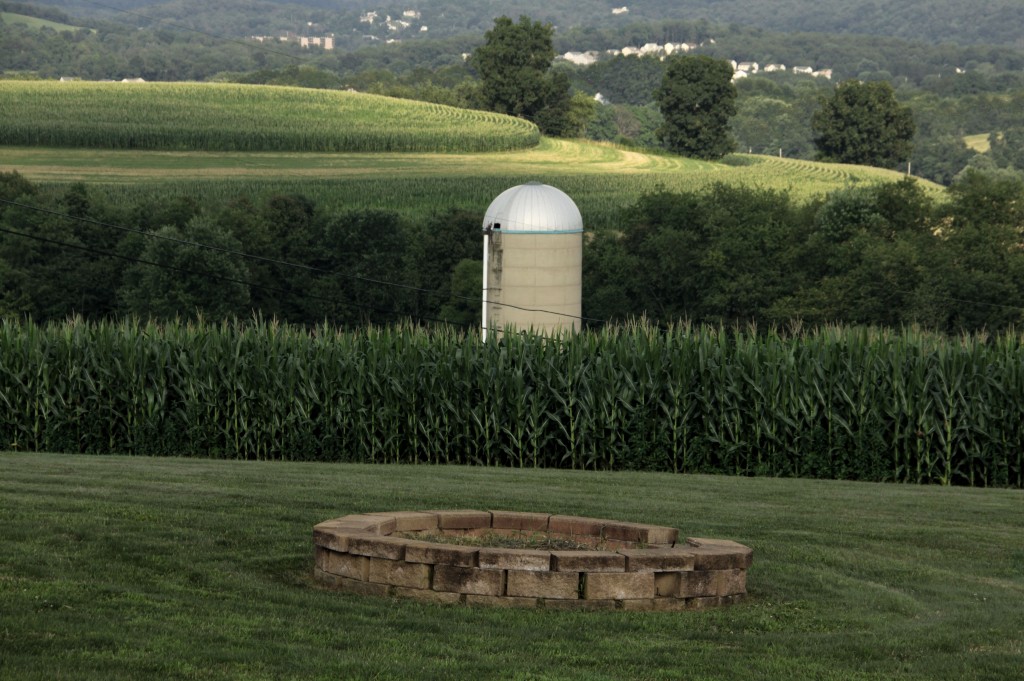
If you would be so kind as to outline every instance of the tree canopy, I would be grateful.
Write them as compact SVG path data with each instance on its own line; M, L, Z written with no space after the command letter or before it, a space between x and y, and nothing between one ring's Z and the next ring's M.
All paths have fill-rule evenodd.
M813 114L811 123L819 160L892 168L910 158L916 129L911 109L898 103L892 86L886 82L872 82L846 81L837 86L831 98L821 100L819 109Z
M728 62L701 55L674 58L668 65L661 85L654 95L665 121L659 130L659 136L668 148L685 155L708 160L717 159L734 150L734 142L729 133L729 120L736 112L736 90L731 80L733 71Z
M507 17L503 16L496 19L494 28L485 33L486 42L473 53L471 63L481 78L480 95L485 106L492 111L522 117L535 122L546 135L569 136L577 133L579 126L572 115L573 111L569 79L563 74L549 72L555 56L553 44L553 27L522 16L517 24ZM577 118L581 111L576 107Z

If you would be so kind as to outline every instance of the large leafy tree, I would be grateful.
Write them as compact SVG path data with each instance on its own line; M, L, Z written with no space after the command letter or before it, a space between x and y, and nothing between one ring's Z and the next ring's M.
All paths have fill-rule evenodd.
M549 71L555 55L553 44L553 27L522 16L517 24L505 16L496 19L494 28L485 34L486 43L473 52L471 63L480 75L481 81L480 95L486 107L497 112L522 117L536 122L544 134L567 135L580 126L571 123L570 82L564 74L554 74Z
M911 108L900 105L890 84L886 82L872 82L846 81L837 86L831 98L821 100L819 108L812 117L812 129L819 160L892 168L910 159L916 129Z
M735 145L729 133L729 120L736 112L736 90L731 80L733 72L729 62L702 55L677 57L669 62L660 87L654 94L665 122L659 129L659 137L668 148L684 155L707 160L717 159L732 151Z
M547 74L555 55L553 44L553 27L522 16L517 24L508 17L503 16L496 19L494 28L485 33L485 44L473 52L471 64L478 70L482 81L481 94L489 109L502 113L519 116L532 117L544 107L547 87Z
M211 320L245 315L250 311L249 271L247 265L223 251L241 251L243 246L211 218L203 215L190 219L183 228L168 224L152 232L157 237L138 242L142 247L135 263L127 268L119 294L122 311L144 318L169 319L177 316L192 318L200 314ZM203 248L186 242L207 245L219 250Z

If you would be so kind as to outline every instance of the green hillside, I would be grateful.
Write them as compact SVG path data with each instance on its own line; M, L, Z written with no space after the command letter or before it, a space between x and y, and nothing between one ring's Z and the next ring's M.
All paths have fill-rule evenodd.
M196 151L278 151L349 152L388 151L447 152L492 151L534 146L540 137L534 124L508 116L350 92L278 87L199 83L119 83L32 81L0 82L0 145Z
M348 92L221 84L0 82L0 172L17 171L33 181L62 184L80 181L106 190L113 198L183 194L211 201L284 192L300 193L326 205L350 208L381 208L416 216L456 207L479 211L508 186L539 179L571 193L592 228L615 224L618 211L646 193L707 188L720 183L791 192L799 200L807 200L849 185L897 180L901 174L880 169L753 155L736 155L721 163L708 163L671 155L638 151L602 143L541 138L532 124L508 116ZM926 182L927 189L937 192L942 188Z
M0 12L0 21L6 24L22 24L31 29L48 28L55 31L75 31L80 29L80 27L48 20L31 16L8 12Z
M673 156L639 152L601 143L543 138L536 148L519 151L463 154L395 153L364 154L159 152L5 147L0 154L0 173L15 170L33 181L61 184L83 182L106 191L109 196L132 201L145 197L184 195L211 201L227 201L242 195L254 197L283 193L301 193L323 205L341 208L380 208L408 215L426 215L454 207L480 212L505 188L538 179L568 192L578 204L588 227L615 226L619 209L634 203L641 195L662 190L679 192L707 188L720 183L789 192L796 200L809 200L846 186L899 180L902 174L881 169L743 154L727 158L727 163L710 163ZM943 190L939 185L921 180L922 186L937 195Z

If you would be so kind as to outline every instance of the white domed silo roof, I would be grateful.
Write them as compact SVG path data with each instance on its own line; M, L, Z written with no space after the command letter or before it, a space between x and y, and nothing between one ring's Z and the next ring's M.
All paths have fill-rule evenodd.
M545 233L570 233L583 231L583 221L580 211L571 198L559 189L537 182L532 182L507 189L491 203L485 214L483 228L497 229L503 232Z

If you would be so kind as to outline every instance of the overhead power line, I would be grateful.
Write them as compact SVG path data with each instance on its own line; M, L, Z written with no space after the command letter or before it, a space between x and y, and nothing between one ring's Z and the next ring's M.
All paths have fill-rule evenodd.
M294 295L294 291L226 276L207 271L180 267L114 253L82 245L0 227L0 232L82 252L160 268L186 274L192 274L222 281L240 284L273 292ZM405 313L309 293L302 293L304 297L349 307L368 310L398 319L405 317L420 321L427 321L468 330L477 330L478 324L462 324L448 320L414 313ZM564 338L533 333L536 337L555 342L564 342ZM508 330L502 328L488 327L488 332L503 333Z
M216 280L239 284L268 291L290 295L297 295L294 291L231 277L209 271L182 267L119 254L82 245L0 227L0 232L90 254L174 271L179 273L196 275ZM344 306L363 309L398 318L404 317L456 326L464 326L450 321L411 313L404 313L355 302L341 300L304 291L301 295L307 298Z
M150 231L105 222L82 216L76 216L61 212L5 199L0 199L1 203L44 214L115 230L142 235L146 237L208 250L260 262L282 266L328 276L336 276L373 285L396 288L435 297L446 296L450 299L476 303L480 302L479 298L450 293L446 294L438 291L407 284L340 272L248 253L231 249L155 233ZM606 320L580 316L538 308L531 308L505 303L492 303L498 306L529 312L539 312L604 325Z

